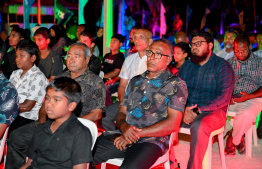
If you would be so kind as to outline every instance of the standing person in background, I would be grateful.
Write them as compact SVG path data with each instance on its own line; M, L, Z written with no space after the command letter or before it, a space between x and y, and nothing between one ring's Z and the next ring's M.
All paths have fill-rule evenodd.
M66 37L63 37L62 35L62 31L58 25L54 25L49 29L50 31L51 37L49 45L50 48L56 52L61 56L63 55L64 51L63 47L66 46L67 46L67 42Z

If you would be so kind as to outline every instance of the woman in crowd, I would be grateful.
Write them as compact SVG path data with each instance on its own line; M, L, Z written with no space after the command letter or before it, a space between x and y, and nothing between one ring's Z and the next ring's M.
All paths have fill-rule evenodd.
M61 56L63 55L64 51L63 47L66 46L67 46L67 42L66 37L65 38L62 34L62 31L58 25L54 25L50 28L51 40L51 41L49 45L51 49L53 49L55 51Z

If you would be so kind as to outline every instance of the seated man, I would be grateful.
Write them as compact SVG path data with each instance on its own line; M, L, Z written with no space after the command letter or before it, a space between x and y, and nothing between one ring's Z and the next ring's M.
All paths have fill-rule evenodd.
M224 40L224 49L223 49L216 53L216 55L227 60L233 57L234 55L234 50L233 52L234 46L234 41L237 36L237 34L233 31L227 31L226 33L225 31Z
M114 121L115 121L116 115L123 100L126 88L129 82L134 76L139 75L143 73L147 70L147 62L146 50L148 50L153 41L152 37L152 33L149 30L145 29L137 29L135 33L133 39L136 46L136 49L138 52L128 56L125 60L122 67L119 75L120 79L120 81L118 89L118 96L119 102L117 102L106 107L106 117L102 117L102 122L103 128L107 131L115 130L116 129Z
M4 75L1 71L1 64L0 65L0 91L1 95L0 100L0 113L1 119L5 119L0 121L0 137L1 139L7 127L11 125L11 124L17 116L19 112L19 106L18 95L17 91L13 85ZM1 63L5 52L5 46L4 42L0 39L0 63Z
M245 143L243 137L244 133L251 127L257 116L262 109L262 64L262 58L250 52L251 47L249 37L245 35L239 35L234 42L234 50L235 56L227 61L232 65L235 75L235 85L234 90L231 101L231 104L229 108L230 111L236 111L236 116L233 125L233 133L230 132L227 140L227 144L225 150L225 154L235 154L235 146L240 154L245 153Z
M87 169L87 163L92 160L91 150L92 142L92 136L88 128L81 123L74 114L73 112L81 98L81 86L74 80L67 77L62 77L54 79L47 87L44 105L47 115L51 120L39 125L36 129L27 152L28 162L19 169L29 169L38 168L55 169L59 168L68 169ZM55 140L51 138L55 136Z
M49 82L53 80L56 76L61 74L63 71L63 63L62 59L59 55L58 53L57 53L53 50L49 48L50 39L51 37L50 32L47 28L43 27L41 27L36 30L36 31L33 38L38 47L40 51L40 57L38 65L39 69L44 73Z
M212 131L216 130L224 126L226 122L226 114L228 105L233 91L234 83L234 73L231 66L228 62L212 53L214 40L211 34L206 32L201 32L193 33L193 37L191 45L192 58L184 63L179 70L178 75L180 77L187 83L188 91L188 98L182 124L183 127L190 128L191 135L190 150L190 156L187 168L190 169L201 169L203 160L208 145L209 137Z
M120 130L108 132L104 132L98 139L93 154L94 165L96 165L109 159L114 158L125 158L120 168L141 169L146 169L150 168L158 158L168 150L169 144L169 135L173 132L179 129L187 97L187 88L185 82L178 77L171 74L167 68L172 59L173 51L173 45L167 40L163 39L159 39L152 44L149 51L147 53L147 65L148 71L131 79L126 91L122 104L116 118L117 126L118 124ZM112 140L116 133L121 135L113 140Z
M82 91L81 96L81 101L74 112L79 116L95 122L102 118L102 112L105 108L105 87L102 79L88 69L88 64L91 53L89 48L85 44L81 43L74 43L69 49L67 53L68 57L66 61L69 70L60 75L64 77L69 77L73 79L78 82L81 87ZM29 145L33 135L35 129L37 125L37 121L36 123L31 123L16 130L12 132L9 138L8 145L8 149L5 168L8 169L12 169L21 167L25 162L26 157L25 153ZM38 124L46 122L46 113L43 105L39 111L39 117Z
M102 68L103 73L104 71L104 80L106 87L106 106L107 106L113 103L111 98L111 94L117 92L117 91L119 84L119 78L118 76L120 72L125 58L124 59L124 54L120 52L120 48L123 44L124 40L124 37L120 34L115 34L111 37L110 48L111 52L106 54L103 59Z
M7 53L3 59L3 63L2 70L5 76L9 79L13 71L17 70L18 68L15 61L16 60L16 56L15 51L16 53L16 47L19 41L24 39L26 37L26 33L25 33L24 29L18 27L14 27L11 32L10 34L9 41L9 45L12 46L8 49Z
M39 56L39 50L36 44L30 40L22 40L17 44L16 51L16 64L19 69L13 72L10 78L10 82L15 86L18 92L19 100L19 115L12 124L9 130L9 133L18 128L29 123L33 122L38 120L38 112L41 106L44 99L45 93L45 89L48 83L48 81L45 76L40 70L39 68L35 66L35 62Z

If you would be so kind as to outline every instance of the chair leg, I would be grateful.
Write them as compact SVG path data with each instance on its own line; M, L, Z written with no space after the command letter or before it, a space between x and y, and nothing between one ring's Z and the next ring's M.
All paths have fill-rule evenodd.
M257 135L256 122L253 122L252 129L253 136L254 142L254 146L257 146Z
M247 158L251 158L252 156L252 125L250 128L245 134L246 149L246 156Z
M101 163L101 169L106 169L106 163Z
M212 138L210 135L208 145L204 158L202 163L203 167L203 169L211 169L211 165L212 153Z
M226 164L224 150L224 146L223 133L219 133L221 134L218 134L218 140L220 153L220 157L222 165L222 168L225 169L226 169Z

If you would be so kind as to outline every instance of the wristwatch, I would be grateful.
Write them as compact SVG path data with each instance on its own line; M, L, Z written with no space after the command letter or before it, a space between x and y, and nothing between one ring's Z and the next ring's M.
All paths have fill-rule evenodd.
M199 111L198 107L197 107L193 109L193 112L197 114L198 116L200 114Z

